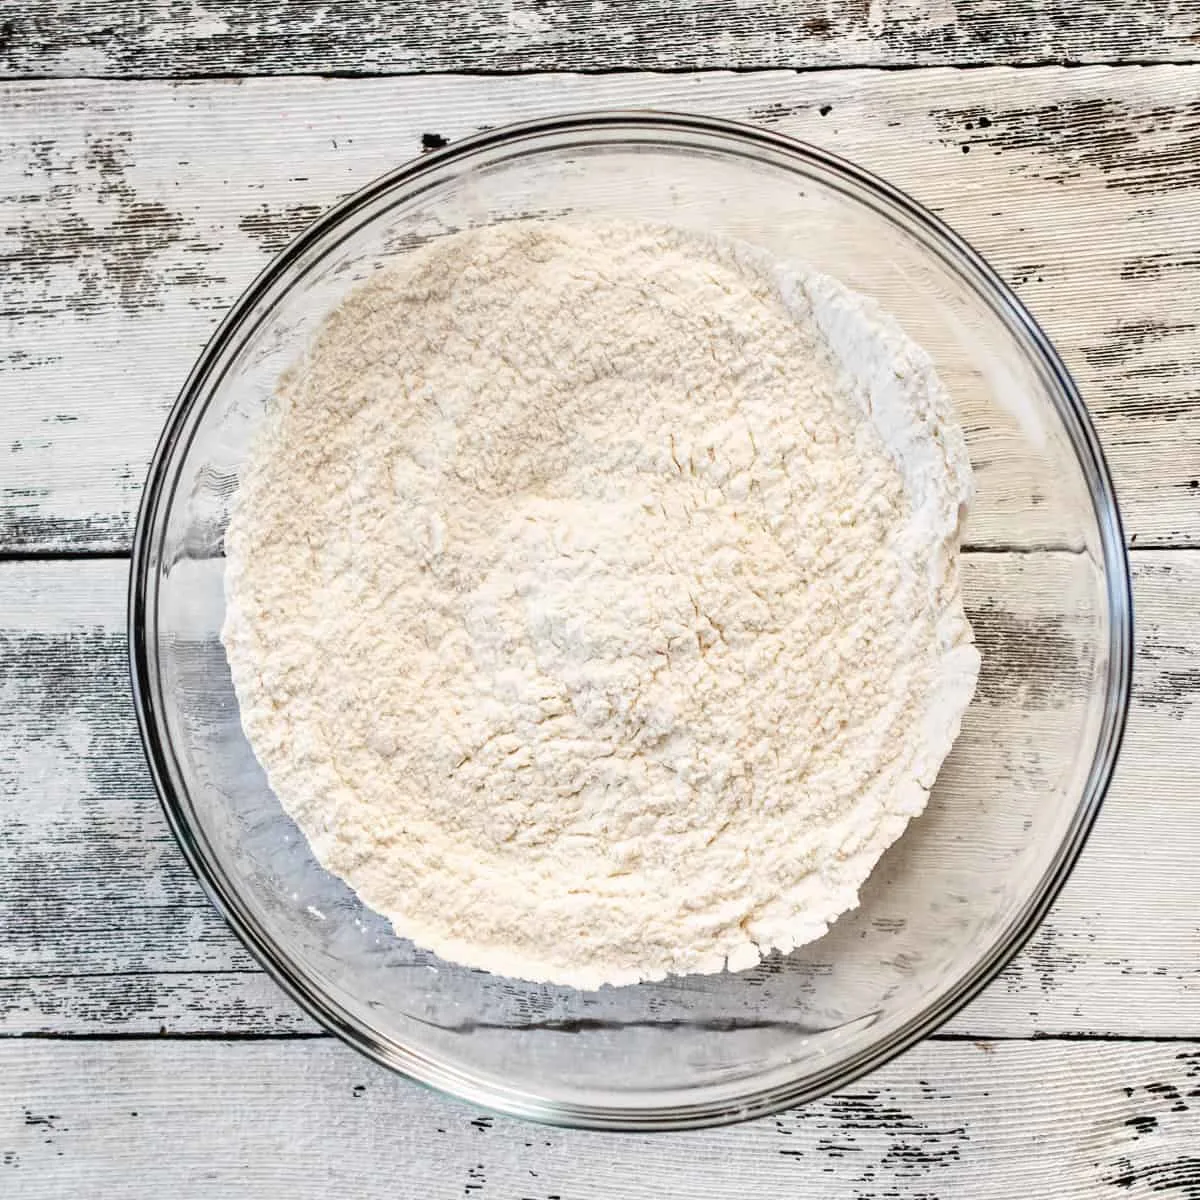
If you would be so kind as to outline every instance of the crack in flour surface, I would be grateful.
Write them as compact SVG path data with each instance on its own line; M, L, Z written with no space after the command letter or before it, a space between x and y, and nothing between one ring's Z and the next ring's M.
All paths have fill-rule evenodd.
M818 274L774 268L748 249L640 225L519 224L445 237L376 274L327 318L303 361L289 372L252 448L227 534L225 641L245 730L275 792L322 862L407 937L450 960L512 976L587 987L754 965L763 954L811 942L850 907L877 859L922 808L973 692L980 663L962 605L956 552L971 476L964 440L927 356L872 304Z

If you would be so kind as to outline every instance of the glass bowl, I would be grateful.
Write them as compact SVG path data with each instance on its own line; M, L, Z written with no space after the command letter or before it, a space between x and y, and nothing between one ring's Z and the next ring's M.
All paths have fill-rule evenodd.
M1042 918L1079 854L1114 766L1129 694L1132 622L1128 573L1115 497L1098 444L1073 382L1043 334L1005 285L960 238L901 193L849 163L775 134L703 118L647 113L600 113L547 120L483 134L396 169L330 211L280 254L236 304L197 362L169 419L149 475L135 540L130 617L134 688L145 749L170 822L191 863L225 917L270 973L315 1018L361 1051L415 1079L504 1112L566 1125L643 1130L723 1123L771 1112L842 1087L937 1028L999 972ZM378 266L445 232L519 218L633 218L746 241L780 260L802 260L879 302L931 356L961 415L978 484L962 557L966 599L984 661L978 691L924 813L880 862L853 909L819 941L745 971L586 991L513 980L447 963L399 938L340 881L323 870L273 796L245 738L219 635L223 617L223 531L248 446L281 371L300 355L321 318Z

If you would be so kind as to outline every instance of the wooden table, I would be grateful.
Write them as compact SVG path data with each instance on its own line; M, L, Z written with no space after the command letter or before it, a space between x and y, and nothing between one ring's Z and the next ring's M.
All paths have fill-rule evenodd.
M83 1197L484 1197L576 1200L634 1196L1200 1198L1200 225L1200 1L844 0L414 0L410 4L243 2L113 4L94 0L0 0L0 964L0 1196L32 1200ZM256 967L203 897L165 827L139 749L126 677L124 607L128 549L144 473L164 415L213 324L270 255L331 202L430 144L533 115L603 106L657 106L756 121L848 155L908 190L971 239L1032 307L1077 375L1115 474L1133 556L1139 651L1132 717L1116 782L1083 860L1048 920L1008 971L941 1034L846 1092L782 1116L720 1131L646 1137L563 1132L485 1115L386 1074L319 1032Z

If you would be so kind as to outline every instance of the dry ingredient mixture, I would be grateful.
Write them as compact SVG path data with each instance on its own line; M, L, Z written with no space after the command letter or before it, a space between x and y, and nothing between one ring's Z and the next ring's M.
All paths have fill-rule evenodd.
M445 237L374 276L329 316L305 359L287 375L248 463L228 532L226 645L246 733L278 796L324 864L407 937L450 960L518 977L586 987L751 966L772 947L785 951L818 937L848 908L880 855L922 808L974 689L979 663L962 605L956 557L971 475L964 440L927 357L870 303L818 274L780 272L747 250L656 227L524 223Z

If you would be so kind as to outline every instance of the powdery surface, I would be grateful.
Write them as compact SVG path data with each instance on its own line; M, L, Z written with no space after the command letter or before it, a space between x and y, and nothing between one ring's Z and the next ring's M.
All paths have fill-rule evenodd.
M226 539L228 616L223 632L246 732L281 802L307 835L318 858L407 937L451 960L505 974L584 987L753 965L769 948L787 950L816 938L849 907L879 856L922 808L973 691L979 664L961 602L956 560L960 516L971 486L965 444L926 356L870 305L822 277L774 274L748 253L678 233L637 227L525 224L445 238L374 277L329 317L305 361L289 374L250 458Z

